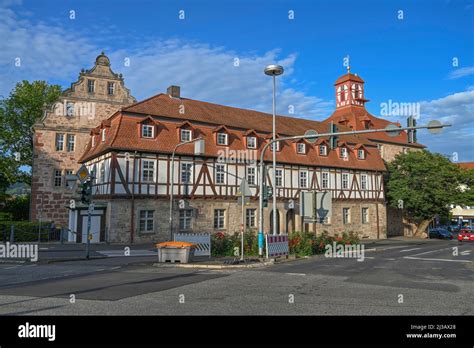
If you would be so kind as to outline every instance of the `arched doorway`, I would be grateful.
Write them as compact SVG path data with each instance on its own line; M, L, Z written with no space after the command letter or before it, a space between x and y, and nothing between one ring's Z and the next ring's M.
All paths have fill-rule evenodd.
M277 222L276 227L276 233L279 234L280 234L280 214L278 210L276 210L276 218ZM269 233L270 235L273 234L273 209L270 214L270 228Z
M294 232L295 232L295 213L294 209L290 209L287 211L286 218L286 233L288 234Z

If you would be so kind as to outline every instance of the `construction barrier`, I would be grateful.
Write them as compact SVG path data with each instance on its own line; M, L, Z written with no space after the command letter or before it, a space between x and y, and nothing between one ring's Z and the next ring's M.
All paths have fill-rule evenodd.
M266 254L267 258L277 257L284 256L288 256L289 250L288 235L266 235Z
M211 235L207 233L198 234L196 233L174 233L174 241L179 242L187 242L195 244L196 246L194 253L195 256L207 256L211 257Z

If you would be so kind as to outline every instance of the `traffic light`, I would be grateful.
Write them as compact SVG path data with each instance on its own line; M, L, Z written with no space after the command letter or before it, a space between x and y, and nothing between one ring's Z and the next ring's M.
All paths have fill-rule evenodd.
M268 207L268 201L273 195L273 188L269 186L265 185L263 187L263 205L264 207Z
M329 143L330 141L330 149L334 149L337 148L337 141L338 137L336 136L330 136ZM331 121L329 129L329 133L337 133L337 128L333 121L332 123Z
M416 134L416 130L407 130L407 139L408 143L416 143L417 141ZM413 116L409 116L407 119L407 127L416 127L416 120Z
M91 201L92 189L92 183L90 180L85 182L80 185L81 203L88 205Z

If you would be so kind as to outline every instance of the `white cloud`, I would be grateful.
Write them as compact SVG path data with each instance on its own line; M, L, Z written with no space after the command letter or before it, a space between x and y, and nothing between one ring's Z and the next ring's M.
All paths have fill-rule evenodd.
M213 47L203 43L189 42L179 39L172 40L148 40L136 47L132 44L122 49L105 51L111 59L113 70L123 73L127 85L138 100L166 91L166 87L172 84L181 85L183 97L271 112L272 81L270 77L264 75L263 70L267 64L278 63L285 67L285 75L278 77L277 112L287 115L291 104L294 108L294 115L320 119L330 114L333 104L294 88L298 82L293 75L294 65L297 58L296 54L282 56L279 50L273 50L260 55L248 53L236 52L224 47ZM0 16L4 19L0 26L0 37L9 39L0 41L0 65L4 66L0 71L0 95L7 95L17 81L24 79L44 79L51 82L61 81L67 88L71 82L75 81L81 68L91 66L95 57L102 51L102 47L88 39L86 35L62 27L33 22L29 19L21 18L18 14L7 8L0 8ZM130 58L131 66L126 68L123 63L125 58ZM21 67L14 67L16 57L21 58ZM237 58L240 66L234 66Z
M422 101L420 109L421 110L420 123L427 124L430 120L437 119L444 123L452 124L452 127L446 128L438 135L433 135L425 131L419 131L419 138L420 142L428 146L429 150L449 155L457 154L459 161L474 161L474 90L468 88L467 91L455 93L439 99L428 101Z
M448 78L451 79L456 79L467 76L472 75L474 75L474 67L463 67L465 68L460 68L452 71L449 75Z

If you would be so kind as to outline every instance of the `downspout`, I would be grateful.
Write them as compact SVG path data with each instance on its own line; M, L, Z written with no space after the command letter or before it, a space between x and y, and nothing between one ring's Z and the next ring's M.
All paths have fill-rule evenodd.
M134 211L134 198L135 178L135 167L137 151L134 152L133 161L133 165L132 184L132 190L131 209L131 229L130 231L131 243L133 243L134 239L135 214Z

